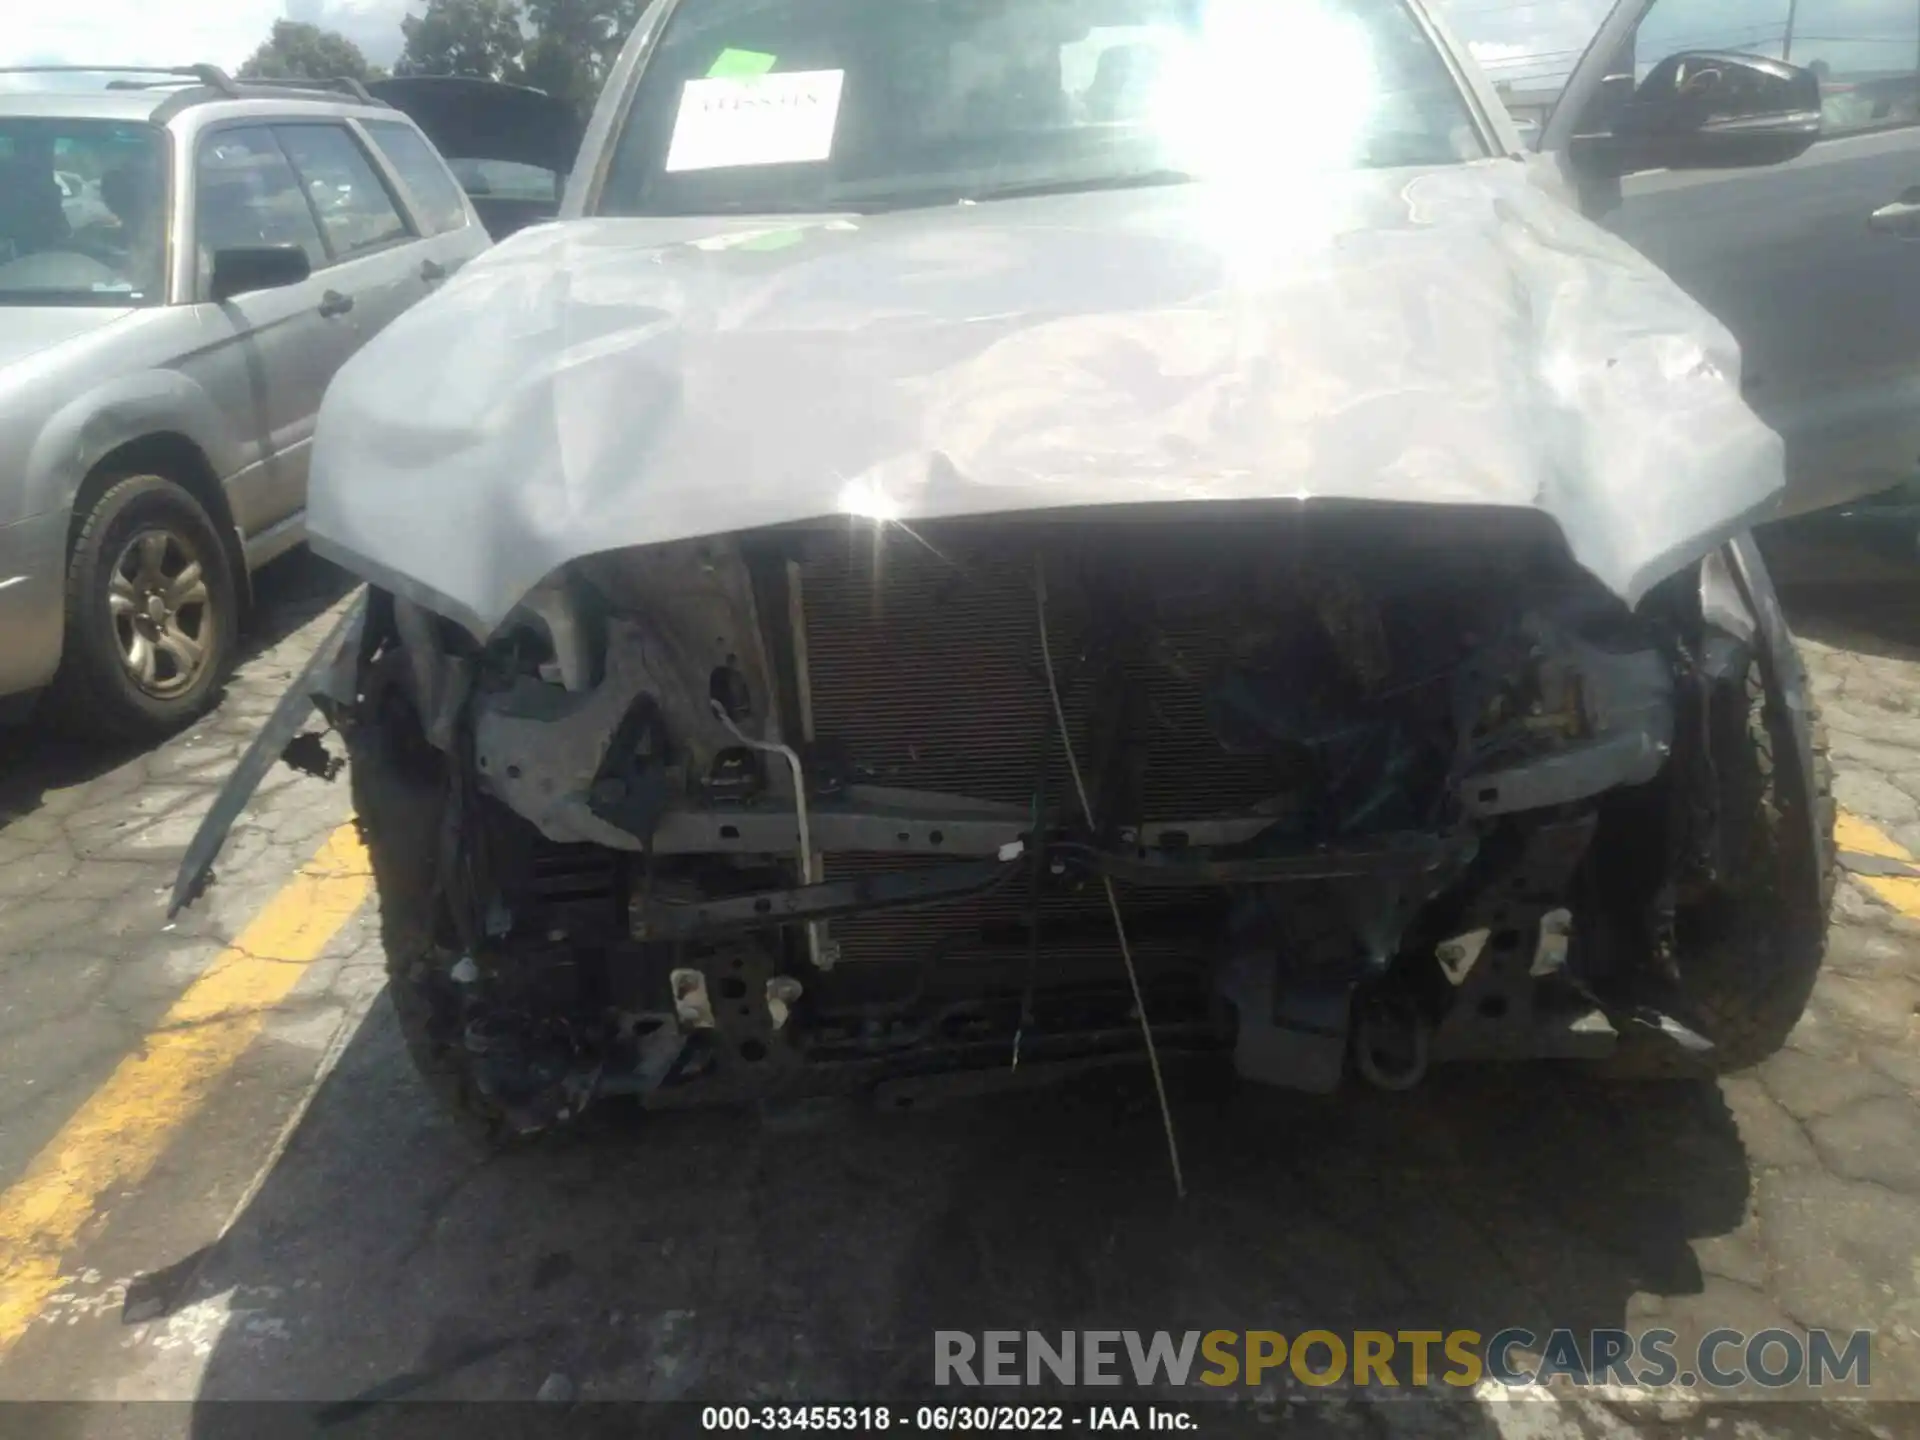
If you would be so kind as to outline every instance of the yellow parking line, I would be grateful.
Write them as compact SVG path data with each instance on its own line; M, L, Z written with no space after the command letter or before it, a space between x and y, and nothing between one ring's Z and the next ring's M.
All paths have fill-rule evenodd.
M1906 864L1920 864L1905 848L1870 823L1845 811L1840 811L1836 823L1836 842L1840 850L1897 861ZM1907 916L1920 918L1920 880L1899 877L1855 875L1855 879L1884 902Z
M59 1286L63 1259L99 1215L105 1197L138 1184L260 1030L268 1011L284 998L366 898L371 885L369 860L351 822L335 831L235 940L180 997L137 1053L129 1055L33 1160L22 1178L0 1197L0 1356L16 1342Z

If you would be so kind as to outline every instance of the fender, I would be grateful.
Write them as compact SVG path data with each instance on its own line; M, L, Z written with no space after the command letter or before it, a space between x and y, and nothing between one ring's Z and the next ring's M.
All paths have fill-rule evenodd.
M117 376L66 401L41 428L28 455L25 488L32 514L70 506L87 474L108 454L123 445L159 433L179 434L196 446L207 459L217 478L224 480L242 467L239 446L232 430L203 388L180 372L154 369Z

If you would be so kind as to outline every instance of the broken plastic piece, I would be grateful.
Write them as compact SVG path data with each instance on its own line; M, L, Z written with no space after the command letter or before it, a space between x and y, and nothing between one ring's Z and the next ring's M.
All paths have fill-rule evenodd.
M1449 982L1456 987L1463 983L1487 945L1492 931L1482 927L1451 938L1436 945L1435 956Z
M367 613L367 592L363 590L315 651L254 738L188 844L169 899L168 916L172 917L199 894L211 877L214 863L232 826L266 774L304 724L314 708L313 692L317 683L344 651L358 648Z
M695 968L676 968L669 976L674 1001L676 1018L683 1030L714 1029L715 1020L703 973Z
M766 986L766 1002L772 1030L777 1031L785 1027L793 1005L803 993L800 980L788 975L777 975L768 979Z
M1540 918L1535 954L1529 969L1530 977L1536 978L1559 972L1565 968L1570 947L1572 919L1570 911L1561 908L1549 911Z

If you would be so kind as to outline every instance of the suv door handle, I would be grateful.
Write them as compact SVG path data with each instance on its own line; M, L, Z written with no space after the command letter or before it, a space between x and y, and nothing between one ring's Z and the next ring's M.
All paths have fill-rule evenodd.
M1875 232L1920 239L1920 185L1906 190L1899 199L1876 210L1869 216L1868 227Z
M355 304L352 296L333 290L327 290L322 297L318 312L324 318L330 318L350 312Z
M420 278L427 283L436 283L445 279L449 273L446 267L433 259L427 259L422 262L419 271Z

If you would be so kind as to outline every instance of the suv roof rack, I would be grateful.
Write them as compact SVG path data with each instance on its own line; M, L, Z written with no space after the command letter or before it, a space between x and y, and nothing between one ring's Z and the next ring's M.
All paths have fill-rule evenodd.
M90 74L147 75L169 77L174 81L190 80L228 92L236 91L237 85L225 72L212 65L193 65L176 67L54 64L32 64L0 67L0 74ZM113 81L108 88L137 88L142 84L166 84L166 80L149 82Z
M321 78L247 79L239 81L235 87L236 92L243 95L258 91L283 91L338 92L347 94L360 103L378 105L386 103L373 97L360 80L347 76Z
M236 79L218 66L203 64L172 67L152 66L56 65L0 66L0 74L97 74L160 77L147 80L114 79L105 88L119 90L168 87L192 82L218 92L223 98L246 98L287 92L344 93L360 103L385 107L385 103L371 95L361 81L352 77Z

